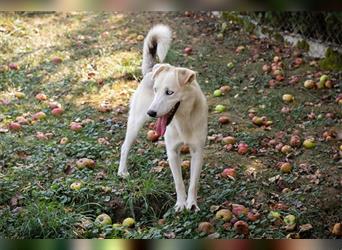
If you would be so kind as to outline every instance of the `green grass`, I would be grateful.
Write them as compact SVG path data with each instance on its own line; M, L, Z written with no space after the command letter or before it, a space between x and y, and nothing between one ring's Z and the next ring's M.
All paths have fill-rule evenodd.
M231 203L241 204L260 213L260 220L249 222L250 238L285 238L288 233L283 224L267 218L276 203L286 204L288 208L281 210L281 215L295 214L299 225L310 223L314 229L302 238L334 238L329 231L333 224L341 221L341 152L337 151L341 142L336 138L330 141L324 141L321 134L328 129L341 130L341 106L337 105L335 98L341 91L341 72L325 71L335 84L333 89L308 90L303 87L303 82L322 69L308 65L312 58L304 57L305 64L296 69L290 67L293 60L292 51L287 45L268 41L254 40L233 23L228 25L223 42L216 39L220 20L196 13L191 17L175 12L166 14L154 13L56 13L31 15L10 13L0 13L1 34L0 39L0 128L5 131L0 133L0 237L14 239L37 238L203 238L208 236L196 230L201 221L211 221L219 238L243 238L228 224L215 220L212 206L229 207ZM130 178L123 180L116 175L121 147L125 133L129 99L141 78L140 72L142 41L137 40L137 35L145 35L152 23L167 23L174 30L175 38L166 60L169 63L191 68L198 72L198 80L209 104L209 135L218 134L235 136L239 142L244 141L251 149L247 155L240 155L234 150L227 152L220 142L208 142L205 149L205 163L200 181L199 200L200 211L176 214L173 209L176 197L171 172L168 167L158 168L158 161L167 159L165 149L157 143L148 142L145 137L147 126L142 129L129 157ZM281 131L285 133L282 142L286 144L294 130L298 130L302 139L312 136L318 141L315 150L306 150L301 146L292 154L287 156L267 146L267 141L273 138ZM272 77L261 70L263 64L271 62L276 53L273 48L281 48L286 80L274 88L269 88L268 82ZM30 117L39 110L47 113L46 119L26 125L18 132L6 131L7 126L19 116ZM111 216L113 223L121 223L125 217L134 217L137 223L134 228L99 226L93 222L101 212ZM252 107L260 115L274 121L270 131L254 126L247 114ZM53 117L47 103L34 99L37 93L45 93L51 101L58 101L66 111L59 117ZM216 121L220 115L213 112L216 104L224 104L233 123L222 126ZM76 161L84 157L96 160L96 168L78 170ZM224 179L219 175L226 167L236 167L237 174L236 180ZM282 175L276 165L281 161L290 161L294 167L291 173ZM230 85L233 89L223 97L212 97L213 91L223 85ZM89 120L78 133L69 129L71 122ZM284 105L282 97L286 92L295 95L295 102ZM112 110L106 113L99 112L98 107L104 102L111 104ZM37 132L52 133L49 139L39 141L36 137ZM71 190L70 185L77 180L83 184L79 191ZM294 75L301 77L298 84L290 85L287 80ZM182 55L185 46L193 46L193 54L189 56ZM19 70L12 70L7 67L11 62L19 65ZM285 105L293 110L288 114L279 112ZM301 169L301 163L307 163L311 170L306 172ZM247 49L237 54L235 49L242 44ZM187 184L190 173L185 168L183 174ZM51 60L56 57L63 59L60 64L54 64ZM334 120L324 117L329 112L336 114ZM19 90L26 96L21 99L14 97ZM68 138L68 144L59 144L63 137ZM312 111L317 118L312 120L307 117ZM235 65L230 69L226 66L230 61Z

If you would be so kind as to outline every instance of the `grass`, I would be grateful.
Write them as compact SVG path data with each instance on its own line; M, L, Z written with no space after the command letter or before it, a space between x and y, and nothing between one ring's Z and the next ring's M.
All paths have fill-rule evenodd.
M341 107L334 101L341 91L341 72L323 70L308 63L314 59L303 56L306 63L298 68L289 67L293 60L292 49L285 44L255 39L234 24L229 24L222 40L217 39L221 20L197 12L188 17L180 13L76 13L27 14L23 13L1 13L0 18L0 168L0 234L2 238L20 239L28 238L204 238L206 234L198 232L197 227L201 221L211 221L217 234L209 236L223 238L243 238L230 224L215 220L214 206L230 208L231 203L241 204L260 213L261 218L254 222L241 218L249 223L249 238L284 238L290 233L299 232L299 225L310 223L314 228L301 238L333 238L330 227L341 221L341 151L337 150L341 143L338 137L326 142L321 134L330 129L341 131ZM125 132L129 99L141 78L140 70L142 42L137 35L145 35L151 25L160 22L168 24L174 31L174 41L166 61L172 64L191 68L198 72L198 80L209 102L209 135L219 134L235 136L239 142L243 141L251 147L248 154L240 155L234 150L228 153L220 142L208 141L205 150L205 163L201 177L199 204L201 210L197 213L187 212L176 214L173 209L175 195L171 172L167 166L160 167L159 162L166 159L165 149L158 143L152 143L146 140L147 125L142 129L129 157L130 178L123 180L116 176L120 151ZM290 135L298 129L301 138L314 137L318 146L313 150L306 150L302 147L296 148L294 153L287 156L268 146L267 141L284 132L283 143L288 143ZM286 80L273 89L267 85L272 76L261 71L262 65L271 62L275 55L281 55L285 68ZM308 90L302 87L305 80L311 78L317 72L328 74L335 84L333 89ZM47 118L24 126L19 132L6 131L8 124L20 116L29 117L39 111L46 112ZM134 228L99 226L93 222L101 212L111 216L113 223L121 223L125 217L134 217L137 223ZM270 219L268 215L271 210L279 210L282 217L293 213L297 218L297 228L292 232L285 231L283 222ZM53 117L46 101L37 101L35 95L42 92L51 100L60 102L65 111L60 117ZM259 116L264 116L273 121L270 131L253 125L247 114L252 107ZM212 111L217 104L224 104L232 122L228 125L219 125L217 120L220 115ZM96 161L95 168L78 170L75 161L85 157ZM227 83L233 89L224 97L212 97L212 91ZM289 161L294 167L290 174L282 174L276 166L279 161ZM226 167L234 167L238 171L235 180L221 178L220 174ZM85 122L80 132L70 131L69 124L75 122ZM294 95L296 100L290 104L284 104L281 96L286 93ZM189 56L182 55L184 46L192 46L194 53ZM51 133L48 139L37 140L37 132ZM99 112L98 107L104 103L111 107L110 112ZM77 181L82 183L81 190L71 190L70 185ZM300 78L299 84L289 84L290 77L295 75ZM285 105L293 110L287 114L279 112ZM189 178L189 169L182 169L186 183ZM14 71L7 67L13 62L20 68ZM246 49L239 53L234 50L242 44ZM26 96L20 99L14 95L19 91ZM61 64L51 62L56 57L62 59ZM335 118L326 118L326 113L335 113ZM68 143L60 144L61 138L68 138ZM311 112L315 113L315 119L307 119ZM226 67L229 62L235 63L233 68ZM303 163L310 167L303 170ZM279 203L287 206L279 208Z

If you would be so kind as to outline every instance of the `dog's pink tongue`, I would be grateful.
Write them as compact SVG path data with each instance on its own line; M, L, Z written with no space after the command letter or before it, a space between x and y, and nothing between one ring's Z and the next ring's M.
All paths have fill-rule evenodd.
M162 116L158 118L156 123L155 128L156 131L159 136L163 136L165 134L167 123L168 117L169 116L166 115Z

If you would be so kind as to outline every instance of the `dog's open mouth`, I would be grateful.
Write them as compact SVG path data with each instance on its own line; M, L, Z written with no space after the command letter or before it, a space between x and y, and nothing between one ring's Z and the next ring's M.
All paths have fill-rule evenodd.
M156 131L159 136L163 136L165 134L166 128L171 122L180 104L180 102L177 102L173 108L166 114L158 118L156 123L155 128Z

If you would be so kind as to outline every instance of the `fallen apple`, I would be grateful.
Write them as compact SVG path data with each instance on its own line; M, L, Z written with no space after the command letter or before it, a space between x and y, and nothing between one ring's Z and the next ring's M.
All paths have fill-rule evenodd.
M143 41L144 40L144 36L142 35L138 35L136 39L138 40L136 41Z
M15 122L11 122L8 127L10 131L16 132L20 131L22 127L21 126L19 123Z
M290 173L292 169L292 165L290 163L286 162L287 163L282 163L280 167L281 172L286 173Z
M273 62L277 63L281 61L281 58L279 56L276 56L273 58Z
M304 63L303 59L299 57L297 57L296 59L295 57L294 64L298 66Z
M126 227L130 228L134 227L135 223L136 223L134 219L130 217L126 218L125 218L122 223L123 226Z
M269 87L272 88L276 86L277 85L277 81L273 79L269 80L268 84L269 82Z
M281 152L284 154L288 154L292 152L293 151L292 147L288 145L284 145L281 149Z
M301 144L301 140L299 136L297 135L292 135L290 139L290 145L293 147L299 147Z
M258 213L254 213L250 211L249 213L248 211L247 217L250 221L254 222L258 220L260 218L260 214Z
M215 109L216 112L221 113L225 111L225 106L219 104L219 105L216 106Z
M18 92L20 91L16 92L14 93L16 94L14 94L17 99L23 99L25 96L26 95L22 92Z
M35 97L36 99L40 101L44 101L48 99L46 95L42 93L38 93Z
M333 87L333 84L331 80L327 80L324 84L325 84L325 87L330 89L331 88Z
M333 227L331 231L332 234L336 236L342 236L342 223L336 223Z
M220 116L218 120L219 122L219 123L224 125L225 124L231 123L230 122L230 120L228 116L221 116L221 118Z
M182 160L181 167L185 169L189 169L191 165L191 162L188 160L184 160L183 162Z
M232 212L228 209L220 209L220 210L216 212L215 217L215 219L224 221L225 222L229 222L232 218L233 217Z
M316 85L316 86L318 89L322 89L325 88L325 83L320 81L321 82L317 82Z
M202 233L209 234L214 233L214 229L213 225L209 222L201 222L198 226L198 231Z
M36 134L36 138L39 140L46 140L49 138L42 132L37 132Z
M37 121L38 120L42 120L46 118L46 114L42 111L35 113L32 117L32 119Z
M243 51L244 49L245 51L245 46L238 46L235 51L237 52L235 53L239 53Z
M238 221L235 223L234 224L234 229L235 229L237 233L247 235L249 233L249 229L248 224L244 221L240 221L242 220Z
M224 85L220 87L221 92L224 93L228 93L231 89L231 87L227 85Z
M228 64L227 62L227 67L231 69L232 68L234 67L234 63L233 62L229 62Z
M56 108L54 108L51 112L53 116L60 116L64 111L62 108L58 107Z
M271 71L271 67L268 65L266 64L262 66L262 70L267 73Z
M290 94L285 94L282 96L282 100L285 102L290 102L294 101L294 96Z
M310 138L312 139L308 139L304 140L303 145L306 149L311 149L315 148L316 144L314 139Z
M55 101L51 101L47 103L49 104L48 105L50 109L61 108L61 104Z
M149 130L147 133L147 139L150 141L154 142L158 141L159 137L158 133L154 130Z
M185 53L183 54L190 55L191 55L193 50L192 47L186 47L187 48L184 48L183 52Z
M241 216L245 216L247 215L249 211L248 210L245 206L238 204L232 204L232 212L235 216L239 217Z
M235 178L236 176L236 170L233 168L227 168L223 170L221 174L222 177L226 178L231 177Z
M304 83L304 87L308 89L311 89L315 87L316 86L313 80L306 80Z
M63 145L68 143L69 139L67 137L63 137L62 139L61 137L60 144L62 144Z
M252 121L255 125L260 126L264 124L264 121L261 117L255 116L252 118Z
M93 169L95 166L95 161L91 159L86 158L82 158L78 160L77 159L76 164L77 168L80 169L88 168Z
M77 191L81 189L82 185L82 183L78 181L76 182L75 182L70 185L70 189Z
M82 128L82 127L81 123L75 122L71 122L70 127L70 128L72 131L76 131L76 132L81 130Z
M100 214L99 216L97 216L95 220L95 224L103 226L110 225L112 224L112 220L110 216L104 213Z
M323 74L320 78L320 83L324 83L323 84L330 78L328 76Z
M285 79L283 75L279 74L277 75L276 76L276 80L282 82L280 81L284 81L284 79Z
M188 154L190 151L190 149L188 145L187 144L183 144L180 148L180 153L183 154Z
M222 93L220 89L216 89L218 90L215 90L213 94L215 97L219 97L222 96Z
M14 63L10 63L8 66L9 69L14 70L18 70L19 68L18 64Z
M223 138L222 137L222 142L225 144L232 144L232 145L236 143L236 138L232 136L228 136Z
M286 225L292 225L296 224L296 217L294 215L290 214L284 217L284 221Z
M248 152L248 148L249 148L247 144L245 143L240 143L238 146L238 153L242 155L247 153Z
M16 118L16 122L17 122L21 125L25 125L29 124L28 118L27 120L24 116L19 116L17 117Z
M58 57L53 57L51 60L52 63L56 64L60 64L62 61L62 59Z
M269 216L270 218L275 219L280 219L281 215L278 211L270 211Z

